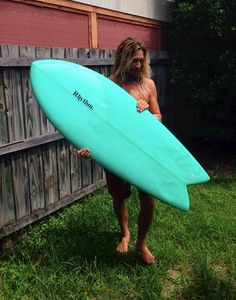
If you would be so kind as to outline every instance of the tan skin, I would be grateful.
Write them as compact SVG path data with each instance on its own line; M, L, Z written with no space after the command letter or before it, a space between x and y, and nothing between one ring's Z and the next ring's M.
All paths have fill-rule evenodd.
M134 78L141 67L144 59L144 54L142 50L137 50L133 58L130 72L131 74L131 80L121 86L137 100L137 110L141 112L147 109L161 122L161 115L159 106L157 100L157 92L154 81L146 77L141 87ZM139 193L140 203L140 211L138 219L138 232L136 244L136 251L139 252L144 263L148 264L152 264L155 262L155 258L146 245L146 236L153 218L155 200L150 196L141 192ZM128 226L128 214L125 199L113 199L113 207L119 223L121 231L121 238L116 250L120 253L127 253L130 239L130 234ZM80 149L77 153L83 157L89 158L90 154L89 149ZM110 79L113 80L112 76Z

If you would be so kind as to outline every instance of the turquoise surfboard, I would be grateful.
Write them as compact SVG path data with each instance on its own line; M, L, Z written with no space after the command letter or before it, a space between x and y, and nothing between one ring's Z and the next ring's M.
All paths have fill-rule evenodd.
M156 198L166 203L185 211L189 210L189 197L186 185L201 183L209 180L209 176L195 159L181 143L175 138L171 132L148 111L138 112L136 108L136 100L124 90L110 80L98 73L80 65L60 60L45 59L32 62L30 74L32 87L37 101L50 121L61 134L78 149L89 148L91 152L91 158L97 161L105 168Z

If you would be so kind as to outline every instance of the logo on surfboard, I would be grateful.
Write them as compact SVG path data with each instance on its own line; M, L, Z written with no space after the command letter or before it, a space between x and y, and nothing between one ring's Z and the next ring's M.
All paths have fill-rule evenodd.
M73 96L75 96L78 101L83 103L85 105L90 109L93 110L93 105L89 103L89 101L81 96L81 95L78 91L74 91Z

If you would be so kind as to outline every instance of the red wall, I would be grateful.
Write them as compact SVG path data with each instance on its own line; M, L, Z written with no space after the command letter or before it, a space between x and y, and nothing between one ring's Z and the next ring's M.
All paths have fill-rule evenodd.
M89 48L90 44L89 15L85 13L64 11L59 9L42 7L16 2L4 0L0 0L0 44L29 45L47 47L64 47ZM115 49L122 40L130 36L135 37L141 41L143 41L150 50L160 50L164 47L161 44L161 28L144 25L135 24L128 21L120 21L103 17L97 14L98 18L97 24L98 28L98 47L101 49Z
M47 8L40 7L7 1L1 1L0 6L0 44L29 45L55 47L72 47L89 48L89 34L88 17L87 15Z
M115 48L119 45L121 41L128 37L133 37L145 43L146 47L151 50L160 50L160 29L158 28L148 27L129 23L125 23L118 21L100 18L98 18L98 32L99 48L106 49L111 49Z

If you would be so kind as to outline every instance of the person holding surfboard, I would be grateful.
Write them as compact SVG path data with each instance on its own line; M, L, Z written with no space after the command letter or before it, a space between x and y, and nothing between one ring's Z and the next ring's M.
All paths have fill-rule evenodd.
M139 113L147 109L160 121L162 120L161 112L159 107L156 87L154 82L151 78L151 72L149 64L149 57L147 49L144 45L134 38L126 38L117 48L113 70L110 79L124 89L137 100L137 109ZM117 249L118 253L127 253L130 239L130 234L128 226L128 214L125 201L131 194L130 184L119 178L105 169L108 191L113 199L114 210L120 226L121 232L121 237ZM136 250L141 256L144 263L149 264L153 264L155 261L155 257L150 251L146 243L146 237L153 218L154 206L155 202L153 198L140 190L139 189L140 207L140 211L138 219L138 232L136 244ZM90 155L90 149L81 149L77 153L87 159Z

